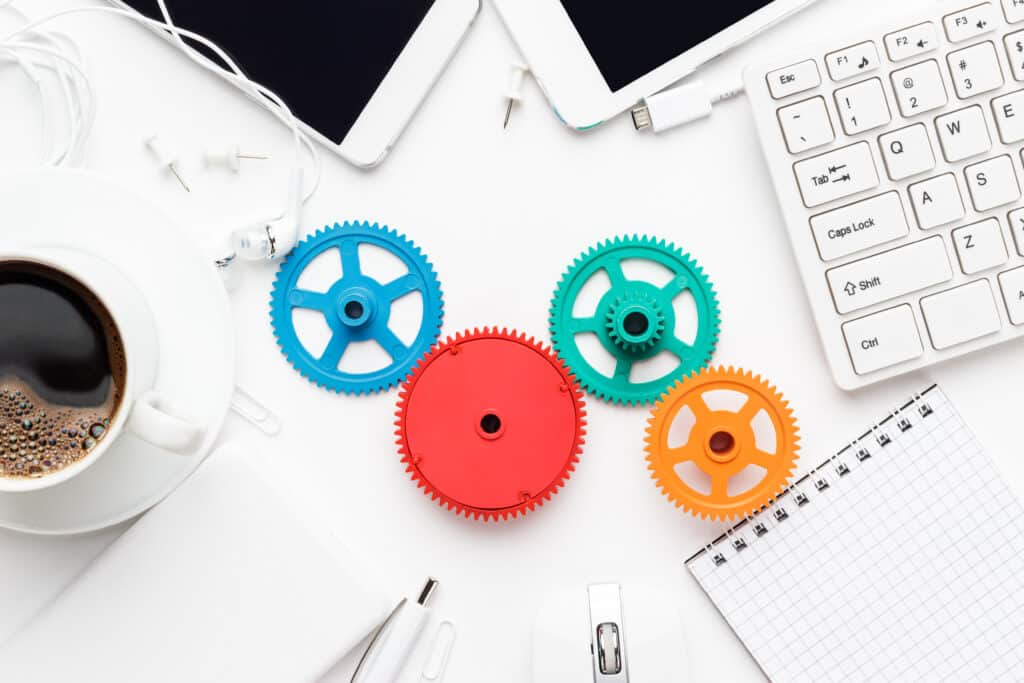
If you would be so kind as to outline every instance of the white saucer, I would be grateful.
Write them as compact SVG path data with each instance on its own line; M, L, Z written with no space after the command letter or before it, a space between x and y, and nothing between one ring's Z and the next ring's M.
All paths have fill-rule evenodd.
M228 410L235 379L234 340L228 296L211 262L169 216L149 201L101 176L79 171L41 170L0 178L0 231L4 247L56 246L79 247L100 255L119 266L143 290L153 311L161 346L161 358L155 388L206 426L206 439L195 455L183 456L166 453L130 435L123 435L97 463L64 484L30 493L0 493L0 527L34 534L59 535L85 533L112 526L143 513L176 488L204 459L217 437Z

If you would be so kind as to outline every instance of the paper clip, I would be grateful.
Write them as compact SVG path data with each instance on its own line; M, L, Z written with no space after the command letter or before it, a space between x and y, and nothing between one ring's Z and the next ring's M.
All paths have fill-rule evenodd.
M271 411L242 388L236 385L232 394L230 406L234 412L268 436L275 436L280 432L282 424L280 419Z
M443 620L438 625L437 632L422 672L421 683L434 683L441 680L446 669L456 635L454 622L448 620Z

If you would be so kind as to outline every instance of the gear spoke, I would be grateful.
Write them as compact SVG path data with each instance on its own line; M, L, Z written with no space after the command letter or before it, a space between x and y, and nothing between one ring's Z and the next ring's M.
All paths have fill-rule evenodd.
M623 271L621 261L616 259L604 264L603 267L611 282L612 288L619 288L625 286L627 280Z
M687 275L680 273L664 286L661 291L664 296L670 299L674 299L682 293L690 289L690 280Z
M387 353L391 356L392 360L396 361L408 354L409 349L393 332L389 327L384 326L375 334L375 339Z
M335 331L330 341L318 360L318 364L329 369L336 369L342 358L350 343L351 339L346 332Z
M698 450L689 443L684 446L668 449L667 454L667 460L673 467L688 462L693 462L700 467L699 458L700 454Z
M632 359L626 358L619 358L616 363L614 374L614 378L621 378L628 381L634 362Z
M574 334L581 333L598 333L604 328L605 322L597 316L589 318L573 318L570 322L570 328Z
M340 248L343 274L343 278L350 278L355 277L361 274L361 270L360 259L358 251L358 242L354 243L343 243Z
M687 362L694 356L694 347L679 339L677 336L667 337L664 343L664 348L678 357L682 362Z
M730 477L723 472L719 471L711 474L711 495L720 498L728 498L728 484Z
M747 424L749 424L760 411L762 408L761 404L752 397L749 397L740 410L738 414L740 420Z
M383 286L384 295L389 301L394 301L421 289L422 283L419 277L413 273L409 273L399 277Z
M689 401L685 405L689 407L698 423L704 420L710 419L711 411L704 400L702 395L697 395L693 401Z
M754 449L749 453L748 458L749 463L762 468L770 472L774 469L779 459L776 455L771 454L759 449Z
M327 312L333 308L333 304L326 293L316 292L300 289L293 289L289 296L289 302L293 308L316 310Z

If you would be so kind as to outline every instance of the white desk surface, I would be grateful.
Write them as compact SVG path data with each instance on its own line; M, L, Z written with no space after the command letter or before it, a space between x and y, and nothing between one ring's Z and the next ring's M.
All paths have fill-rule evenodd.
M941 382L1019 493L1024 493L1024 461L1020 460L1017 406L1023 399L1021 346L1011 345L850 395L839 391L830 379L787 242L745 99L719 106L711 119L660 137L636 134L623 117L583 136L561 127L532 83L507 132L501 129L506 69L516 52L493 7L487 1L467 41L390 158L374 172L360 172L327 153L321 190L305 211L305 230L348 219L380 221L403 231L423 246L440 274L446 298L445 333L483 324L511 325L546 339L548 299L563 270L578 252L602 238L625 232L648 232L674 239L705 265L720 294L724 327L715 362L747 366L773 379L793 402L803 431L803 466L815 465L891 405L932 381ZM565 489L537 512L510 524L471 523L433 505L407 478L393 447L393 394L353 399L320 391L295 373L277 350L266 313L272 268L255 270L233 297L240 383L282 415L286 428L276 440L264 440L237 418L230 419L225 433L247 435L295 465L287 484L325 502L326 520L352 547L372 559L395 592L413 592L428 573L441 578L435 614L456 620L459 631L446 682L524 683L528 681L532 620L545 590L597 581L645 582L660 587L684 614L688 654L678 662L696 680L760 680L760 671L683 566L682 560L719 533L720 526L683 515L658 494L642 461L646 410L617 408L589 399L589 432L583 461ZM197 236L229 219L278 207L286 166L273 162L248 162L241 175L203 171L198 160L204 145L232 143L287 159L288 135L242 96L190 65L169 46L123 19L96 16L62 21L81 42L99 90L99 114L86 166L126 181L169 207ZM14 630L117 534L113 531L82 538L40 539L0 531L0 640ZM714 65L708 80L725 84L756 54L866 20L863 0L822 0L817 6ZM0 128L3 167L37 159L38 112L32 93L10 69L0 72L5 120ZM178 144L195 192L187 196L170 177L159 175L141 141L154 130ZM77 4L71 0L21 0L20 5L34 16ZM342 662L326 680L347 681L350 662Z

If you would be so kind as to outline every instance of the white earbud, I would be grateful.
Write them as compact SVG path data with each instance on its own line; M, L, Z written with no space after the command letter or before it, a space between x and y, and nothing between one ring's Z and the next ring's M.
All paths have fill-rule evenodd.
M235 144L226 148L218 149L208 149L204 155L204 163L207 168L220 166L225 167L236 173L240 171L240 163L242 159L258 160L267 160L268 156L245 153L241 153L239 145Z
M272 260L285 256L292 250L298 240L301 217L303 172L301 168L296 168L292 172L289 182L288 202L283 213L273 218L256 220L236 229L231 233L228 243L218 248L222 253L215 254L217 266L223 270L229 268L239 259L245 261Z

